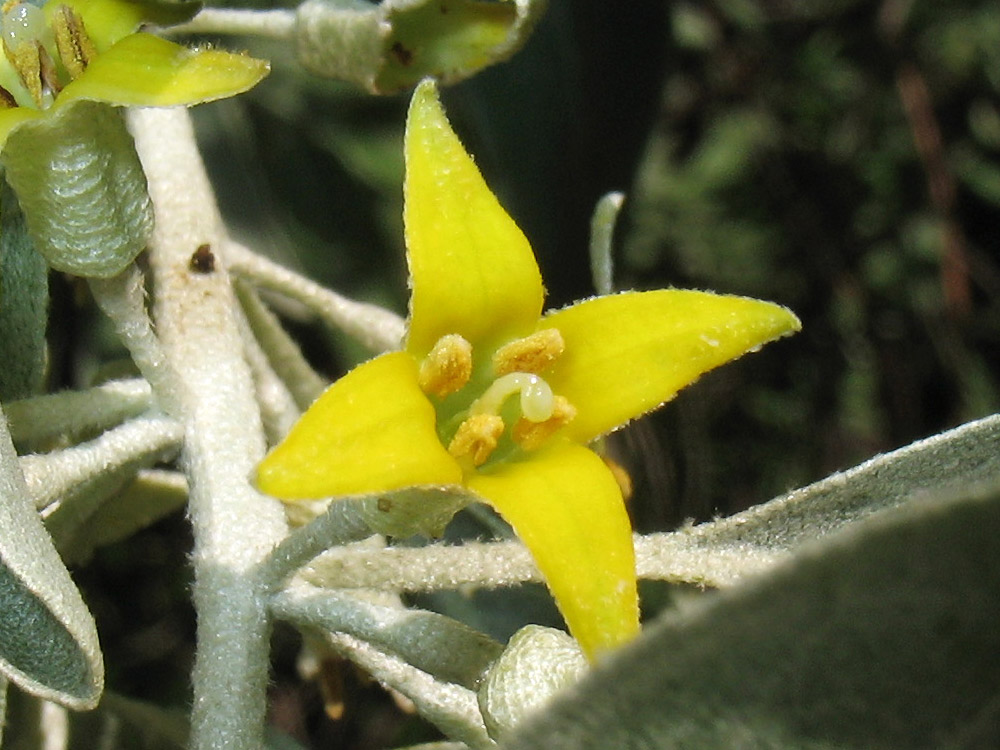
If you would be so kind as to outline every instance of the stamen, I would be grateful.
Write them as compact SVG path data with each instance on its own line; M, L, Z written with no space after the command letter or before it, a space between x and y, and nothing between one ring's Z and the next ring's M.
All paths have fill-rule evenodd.
M46 22L45 15L41 8L29 3L7 1L0 9L2 16L0 20L0 40L5 55L13 67L38 108L42 108L50 104L53 91L49 86L55 79L54 67L44 45L53 41L52 32Z
M553 328L538 331L526 337L512 341L496 350L492 359L493 368L496 375L500 376L515 372L540 373L550 366L564 351L565 343L558 329Z
M505 400L513 394L520 392L520 404L523 417L533 422L543 422L551 417L553 408L554 398L551 388L546 381L537 375L521 372L514 372L497 378L474 403L470 409L470 414L498 414Z
M526 450L534 450L538 448L559 429L574 419L577 413L576 409L564 396L555 395L553 401L553 406L550 417L544 421L534 422L526 418L519 419L512 429L511 437L520 447Z
M61 61L73 79L79 77L98 53L85 29L83 19L67 5L62 5L57 8L53 20L53 28L55 35L55 43Z
M623 499L627 501L630 499L633 493L633 484L630 476L627 470L614 460L606 456L602 456L602 460L607 465L620 489Z
M458 334L450 334L440 338L421 363L417 382L424 392L442 398L461 389L468 383L472 372L472 348L470 343Z
M502 418L494 414L474 414L461 423L455 435L448 446L448 453L457 459L471 457L474 465L478 467L486 461L497 447L498 441L504 430L504 424Z

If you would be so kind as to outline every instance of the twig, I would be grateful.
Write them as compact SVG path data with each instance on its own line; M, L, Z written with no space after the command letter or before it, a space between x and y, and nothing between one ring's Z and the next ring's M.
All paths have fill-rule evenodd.
M182 417L185 429L183 460L189 484L189 510L195 537L193 560L195 571L194 600L198 615L197 652L194 668L191 747L195 750L263 747L269 656L270 620L266 605L267 584L258 567L288 530L280 504L255 492L249 481L264 451L264 439L252 378L245 361L236 316L236 302L222 254L227 238L186 109L131 109L129 121L148 180L156 221L148 252L155 290L154 316L167 355L182 384Z

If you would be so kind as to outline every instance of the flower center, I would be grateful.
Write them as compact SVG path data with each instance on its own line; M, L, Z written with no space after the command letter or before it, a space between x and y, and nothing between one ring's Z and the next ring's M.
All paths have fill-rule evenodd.
M557 431L575 417L576 411L567 399L555 393L541 374L563 354L564 342L558 329L547 329L508 343L496 350L481 376L477 378L471 343L452 333L440 339L421 363L418 382L424 392L440 400L438 407L439 429L451 455L476 467L484 465L506 441L507 449L535 450ZM507 406L509 399L518 396L516 412ZM509 431L505 419L512 423Z
M8 0L0 8L0 40L4 54L0 61L0 106L7 107L26 106L44 109L50 106L65 83L80 76L96 54L96 50L85 29L82 19L68 6L62 4L53 10L50 24L42 7L31 1Z

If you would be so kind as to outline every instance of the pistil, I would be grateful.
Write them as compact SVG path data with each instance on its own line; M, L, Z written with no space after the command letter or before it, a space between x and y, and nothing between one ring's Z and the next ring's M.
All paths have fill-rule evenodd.
M505 400L513 394L520 393L520 406L523 417L531 422L543 422L551 417L554 404L554 396L551 388L543 378L533 374L521 372L514 372L497 378L473 404L469 414L498 414Z

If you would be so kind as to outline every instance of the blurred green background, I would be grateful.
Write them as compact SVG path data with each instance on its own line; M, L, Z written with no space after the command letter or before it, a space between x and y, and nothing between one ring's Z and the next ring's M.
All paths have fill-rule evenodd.
M689 2L554 0L527 46L512 59L442 93L449 115L494 190L534 244L552 307L592 294L587 247L590 215L597 198L611 189L628 193L614 244L618 288L692 287L765 298L787 305L801 317L804 331L706 376L664 409L613 436L610 449L629 470L637 488L630 507L638 529L649 532L731 513L869 457L998 409L1000 301L1000 4L973 1L743 0ZM253 39L219 39L220 44L272 59L272 75L248 95L194 109L201 141L232 233L257 249L343 293L406 310L406 284L401 221L402 131L407 95L379 98L301 72L287 48ZM112 687L133 696L183 704L194 626L186 603L185 521L177 516L124 545L104 551L79 575L100 622ZM273 693L277 724L314 747L375 748L431 736L348 669L339 672L351 701L345 721L319 721L319 689L301 686L293 668L299 640L279 628ZM518 613L555 619L545 592L529 588L513 596L437 599L434 605L503 636ZM332 378L367 355L348 341L290 320L313 361ZM130 588L148 593L121 600Z

